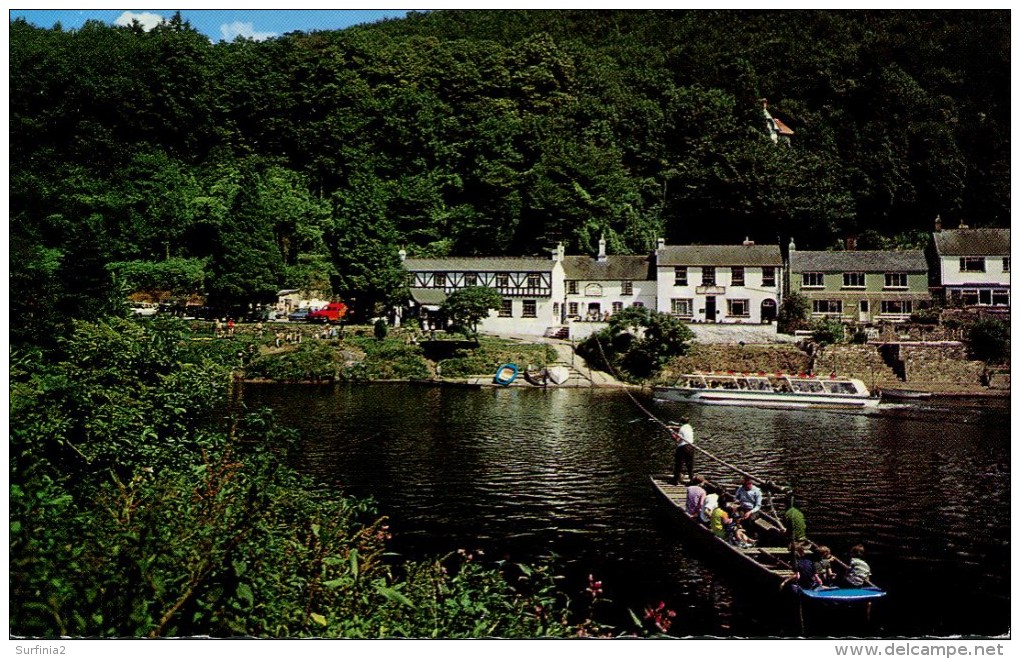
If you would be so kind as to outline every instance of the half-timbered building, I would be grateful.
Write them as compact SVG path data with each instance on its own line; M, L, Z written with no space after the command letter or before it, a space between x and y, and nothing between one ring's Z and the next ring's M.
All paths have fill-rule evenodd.
M502 295L501 309L492 312L479 326L480 331L504 334L544 334L549 328L560 324L563 295L563 248L559 247L551 258L531 257L489 257L403 258L403 264L407 274L411 298L410 303L412 314L418 316L426 328L443 328L446 320L440 317L441 307L449 293L462 288L480 286L494 289Z

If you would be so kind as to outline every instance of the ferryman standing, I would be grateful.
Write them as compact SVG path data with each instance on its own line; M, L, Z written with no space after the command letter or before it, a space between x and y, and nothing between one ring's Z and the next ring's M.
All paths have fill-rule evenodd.
M670 433L676 444L674 455L674 465L673 484L681 484L681 471L686 471L688 482L692 481L694 476L694 432L687 417L682 417L679 426L669 426Z

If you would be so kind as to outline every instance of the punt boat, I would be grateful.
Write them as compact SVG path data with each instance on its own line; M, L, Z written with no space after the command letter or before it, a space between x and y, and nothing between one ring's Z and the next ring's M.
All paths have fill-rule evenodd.
M759 542L754 546L745 548L736 546L717 536L698 520L690 517L686 512L687 487L682 484L674 486L669 475L652 475L651 481L659 495L668 503L687 538L705 551L715 563L728 571L740 572L743 577L754 580L759 586L777 591L783 583L795 575L784 530L778 521L765 514L753 521ZM876 587L856 588L828 588L809 590L791 587L791 591L797 593L804 601L829 602L868 602L885 596L886 592Z

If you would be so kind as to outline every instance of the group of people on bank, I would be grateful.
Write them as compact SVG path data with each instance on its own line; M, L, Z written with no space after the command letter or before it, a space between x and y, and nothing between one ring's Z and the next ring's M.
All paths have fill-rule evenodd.
M668 426L675 444L673 484L687 484L686 513L708 527L716 536L738 547L745 548L754 546L756 542L749 530L753 529L752 523L761 515L762 492L750 475L745 475L743 481L728 500L721 500L723 492L700 475L694 473L694 430L685 416L677 426ZM788 495L783 520L790 545L790 561L795 574L783 584L795 582L801 588L845 587L856 588L872 585L870 581L871 570L864 558L864 545L858 544L849 549L850 560L846 565L837 560L828 547L814 545L807 540L805 516L796 506L792 495Z

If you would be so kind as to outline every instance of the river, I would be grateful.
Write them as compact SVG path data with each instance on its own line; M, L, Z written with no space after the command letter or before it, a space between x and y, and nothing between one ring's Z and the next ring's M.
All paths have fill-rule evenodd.
M771 594L749 592L731 575L719 574L710 557L687 547L651 487L647 476L672 470L672 446L643 416L634 400L621 390L511 388L478 390L380 383L361 386L245 385L243 395L248 406L273 408L282 422L301 431L302 447L294 465L320 483L357 496L371 496L390 521L396 551L415 559L460 549L482 549L489 560L533 561L551 554L565 578L563 587L579 595L591 574L602 581L609 603L604 612L611 622L662 602L678 613L670 633L681 636L764 637L798 635L798 628ZM880 638L1008 634L1010 629L1010 412L1007 400L931 402L872 412L758 409L655 402L645 393L635 399L663 420L689 415L699 446L756 475L791 486L800 494L810 537L845 558L848 547L863 541L875 581L890 593L876 605L864 634ZM699 456L696 470L720 482L736 484L736 474Z

